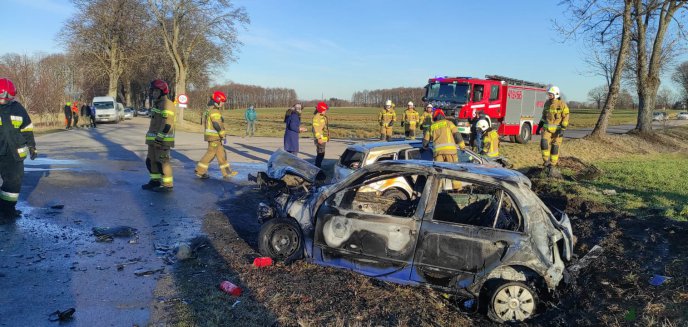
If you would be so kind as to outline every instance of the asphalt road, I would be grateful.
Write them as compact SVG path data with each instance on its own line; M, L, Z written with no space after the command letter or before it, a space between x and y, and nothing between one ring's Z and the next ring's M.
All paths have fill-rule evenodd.
M118 326L147 325L150 321L150 307L154 302L153 291L160 276L169 273L172 266L166 264L156 247L169 246L201 234L201 217L209 211L220 209L219 202L231 199L240 186L249 184L246 175L263 169L271 153L283 145L280 138L250 138L230 137L226 146L229 160L239 173L232 181L222 181L216 162L211 165L210 180L198 180L193 173L195 163L205 151L206 144L198 133L177 132L177 145L172 153L175 182L175 191L169 194L160 194L141 190L140 185L148 181L148 173L144 164L146 147L143 141L149 119L138 117L120 124L102 124L96 129L81 129L44 135L37 137L39 157L36 161L26 160L26 173L18 207L25 213L15 223L0 225L0 326L42 326L55 324L48 320L49 314L57 310L76 309L72 326ZM137 237L115 239L110 243L97 242L92 233L92 227L110 227L119 225L129 226L138 229ZM353 140L334 140L327 145L326 159L336 159ZM315 149L312 139L303 138L301 142L302 158L313 161ZM624 132L634 126L611 127L609 132ZM581 137L586 131L570 131L566 137ZM153 272L142 277L135 274L144 272Z

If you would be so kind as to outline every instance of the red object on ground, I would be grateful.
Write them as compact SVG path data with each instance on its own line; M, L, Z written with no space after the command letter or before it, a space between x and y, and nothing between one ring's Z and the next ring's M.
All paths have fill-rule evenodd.
M220 285L220 289L226 293L235 296L240 296L242 292L241 288L234 284L228 281L222 281Z
M253 264L256 267L264 267L271 266L273 262L273 260L269 257L259 257L254 259Z

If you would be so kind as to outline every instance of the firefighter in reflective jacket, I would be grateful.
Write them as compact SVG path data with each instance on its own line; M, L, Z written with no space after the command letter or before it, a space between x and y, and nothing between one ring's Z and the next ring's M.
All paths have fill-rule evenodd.
M568 126L569 122L569 109L564 101L560 97L560 89L556 86L551 86L548 91L548 100L545 102L541 120L535 133L542 135L540 146L541 146L543 162L544 166L556 166L559 158L559 149L563 140L564 132Z
M175 133L174 129L176 112L174 103L168 99L169 89L168 85L165 81L157 79L151 82L149 91L152 107L151 112L152 116L150 122L149 130L146 135L146 143L148 146L148 152L146 163L148 169L150 173L150 179L147 184L141 185L143 189L159 192L168 192L173 190L173 173L170 161L170 149L174 147Z
M204 127L204 139L208 144L208 148L206 153L197 164L195 171L196 176L202 179L206 179L210 177L207 173L210 162L216 157L222 174L225 179L235 176L237 172L231 170L230 165L227 161L225 148L222 143L226 135L225 134L224 120L220 111L227 99L225 94L220 91L215 91L211 98L211 104L205 112Z
M424 134L428 132L430 127L432 124L432 118L433 108L432 104L427 104L423 113L420 118L420 128L423 133Z
M476 129L479 129L481 131L482 139L482 148L479 153L493 159L499 157L499 135L495 129L489 125L486 120L482 119L476 123Z
M412 140L416 138L416 128L419 122L419 113L415 110L413 102L408 102L408 107L403 116L402 125L405 129L405 138L408 140Z
M436 109L433 114L434 123L430 127L428 132L424 134L423 144L423 148L427 149L431 140L433 143L433 155L434 161L441 162L458 162L457 144L461 150L465 150L465 144L463 139L456 126L450 121L445 119L445 113L440 109Z
M28 155L33 161L37 155L32 122L24 107L19 102L13 101L16 94L16 89L12 81L6 78L0 78L0 175L2 182L0 189L0 218L17 218L21 213L14 208L18 200L24 172L23 161Z
M383 110L379 114L379 123L381 127L380 140L385 141L390 141L393 133L393 129L392 128L393 124L396 120L396 113L394 110L393 105L391 100L386 100Z
M320 168L325 154L326 144L329 140L329 133L328 118L325 114L329 108L325 102L319 102L316 107L316 112L313 118L312 122L314 141L316 148L316 152L315 165Z

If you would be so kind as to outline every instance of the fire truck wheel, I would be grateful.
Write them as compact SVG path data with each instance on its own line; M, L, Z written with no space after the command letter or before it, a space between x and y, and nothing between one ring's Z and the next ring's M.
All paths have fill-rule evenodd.
M521 127L521 129L520 134L515 136L516 142L521 144L525 144L529 142L531 140L532 136L532 127L530 123L526 122Z

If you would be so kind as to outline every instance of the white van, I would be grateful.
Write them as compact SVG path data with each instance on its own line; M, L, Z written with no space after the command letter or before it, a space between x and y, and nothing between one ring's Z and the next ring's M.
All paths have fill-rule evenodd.
M94 97L92 103L96 110L96 122L112 122L119 123L123 118L124 114L123 109L123 105L117 102L113 97L105 96L101 96L97 97Z

